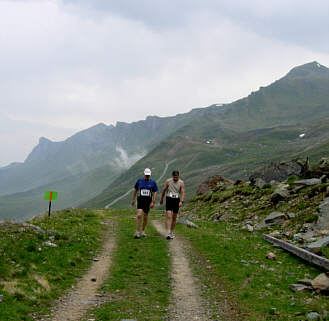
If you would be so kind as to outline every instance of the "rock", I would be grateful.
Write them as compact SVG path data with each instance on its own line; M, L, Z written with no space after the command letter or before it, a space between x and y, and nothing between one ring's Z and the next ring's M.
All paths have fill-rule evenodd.
M318 220L316 226L317 229L320 230L329 230L329 197L326 197L323 201L319 206L320 211L318 216Z
M279 184L275 190L271 195L271 202L275 204L276 204L281 201L285 200L289 197L289 193L288 189L289 185L285 184Z
M319 313L315 312L308 312L310 313L306 314L306 320L320 320L321 317Z
M312 284L312 280L310 279L300 279L302 280L298 280L298 284L300 284L308 286L310 286L311 288Z
M295 185L304 185L308 186L317 185L322 183L321 180L321 179L316 178L313 178L309 179L299 180L292 183Z
M245 184L244 183L244 181L240 179L239 179L234 182L234 186L237 186Z
M322 238L319 240L315 242L311 243L307 245L307 249L313 252L314 253L319 253L322 247L329 245L329 236Z
M266 183L262 178L256 178L255 181L254 186L258 187L259 188L263 188Z
M305 242L304 241L304 239L302 237L302 233L298 233L293 236L294 241L301 243Z
M273 212L265 218L264 223L267 225L272 225L276 224L281 223L285 220L285 214L281 212Z
M321 235L329 235L329 230L318 230L317 232Z
M321 183L326 183L328 179L327 176L328 175L323 175L320 177Z
M253 186L257 178L261 178L263 180L267 183L271 182L273 180L281 182L287 180L291 176L305 177L305 176L309 171L309 163L308 159L295 159L290 161L277 163L272 163L261 168L252 173L252 175L248 178Z
M288 218L291 219L295 218L296 216L296 214L294 213L287 213Z
M42 244L47 247L57 247L57 245L56 244L49 241L45 242Z
M322 158L318 164L313 168L310 174L313 176L311 177L320 177L324 175L328 175L329 173L329 158Z
M100 260L98 258L94 258L93 260L94 262L98 262Z
M46 232L38 226L32 225L33 224L23 223L22 226L25 227L31 228L33 230L38 233L40 233L45 234Z
M206 181L199 185L199 186L196 193L198 194L196 195L203 195L215 190L220 186L224 187L227 186L233 185L233 182L219 175L215 175L215 176L208 177L208 178Z
M314 289L318 289L324 291L329 291L329 280L328 276L324 273L319 274L316 278L312 280L312 286Z
M301 292L305 292L312 291L312 287L301 284L290 284L289 286L292 291L297 293Z
M254 231L254 227L252 225L248 224L246 224L245 228L246 226L246 228L249 232L253 232Z
M307 232L313 233L309 235L312 235L313 238L314 234L314 230L313 232L312 229L314 226L314 224L312 223L304 223L302 226L302 231L306 233Z
M266 256L266 258L272 260L276 260L277 258L276 254L275 254L271 252L269 252Z
M198 226L192 222L187 219L180 218L176 220L178 221L176 222L187 225L188 227L197 228L198 228Z
M220 220L220 219L223 214L221 213L216 213L212 215L211 218L212 221L216 221Z
M311 230L308 231L304 233L298 233L293 236L293 239L301 243L308 242L312 242L316 239L313 238L318 234L315 231Z

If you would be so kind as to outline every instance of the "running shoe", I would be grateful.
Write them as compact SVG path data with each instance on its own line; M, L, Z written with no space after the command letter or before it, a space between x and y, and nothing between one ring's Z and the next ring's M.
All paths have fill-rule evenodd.
M168 236L170 236L170 239L174 239L175 237L176 236L172 233Z
M138 232L136 232L134 236L135 239L139 239L140 237L140 233Z
M142 237L146 237L147 235L143 230L141 234Z
M171 235L169 233L166 237L167 240L170 240L171 239Z

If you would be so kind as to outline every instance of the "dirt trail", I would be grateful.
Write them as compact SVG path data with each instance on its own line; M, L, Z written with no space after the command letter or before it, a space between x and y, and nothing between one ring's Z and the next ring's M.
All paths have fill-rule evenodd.
M170 320L185 321L195 320L204 321L209 320L204 310L199 290L196 285L196 281L189 266L189 262L186 256L182 242L177 236L175 239L169 241L169 248L172 258L172 268L173 290L173 306L171 309L171 313ZM156 221L151 222L160 234L166 235L166 231L162 222Z
M101 251L97 257L98 261L94 261L87 273L83 277L76 285L73 290L64 297L58 300L57 304L53 309L51 317L42 319L42 320L63 321L79 321L86 311L93 306L104 302L104 299L97 291L103 283L108 275L108 273L111 263L111 255L115 246L115 239L113 235L114 225L112 222L107 222L109 227L104 237L105 240ZM97 280L92 281L93 277Z

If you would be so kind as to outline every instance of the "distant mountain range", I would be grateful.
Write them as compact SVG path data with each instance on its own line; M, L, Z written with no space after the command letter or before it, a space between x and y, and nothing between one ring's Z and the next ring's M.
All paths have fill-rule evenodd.
M78 133L62 142L52 142L43 137L24 163L17 163L0 169L0 217L25 218L42 211L47 206L41 197L44 189L53 189L59 192L58 208L74 206L93 207L103 207L130 190L137 177L141 176L144 167L152 167L155 179L160 177L169 162L168 169L160 185L175 167L180 170L187 186L188 195L192 196L200 181L212 174L223 174L230 178L246 178L254 168L273 160L289 159L297 156L310 155L314 161L323 156L329 156L329 69L316 62L312 62L292 69L287 75L267 87L262 87L248 96L230 104L210 106L206 108L195 109L188 113L164 118L153 116L141 121L129 124L120 122L115 126L100 124ZM128 196L119 201L115 206L128 206Z
M189 197L193 196L199 183L210 175L219 174L232 178L247 179L252 171L256 168L271 161L284 160L302 156L310 156L311 161L317 161L320 157L329 156L329 92L329 69L316 62L312 62L292 69L287 75L267 87L262 87L248 96L233 103L218 107L215 105L205 109L202 116L194 118L187 124L178 129L105 189L100 195L83 204L83 206L100 207L110 203L132 186L137 177L141 175L143 168L147 166L152 167L155 173L155 178L159 177L166 161L175 160L168 168L167 178L173 169L180 169L186 184L187 193ZM115 206L121 207L129 205L129 197L120 200Z
M75 207L100 193L106 187L120 174L127 169L161 141L169 136L172 132L185 125L195 118L204 113L204 109L195 109L188 113L164 118L150 116L143 120L131 124L119 122L114 126L107 126L102 123L80 132L61 142L53 142L45 138L41 138L38 144L23 163L15 163L0 169L0 217L20 219L42 212L46 205L42 195L44 190L51 189L59 192L59 197L55 204L56 208Z

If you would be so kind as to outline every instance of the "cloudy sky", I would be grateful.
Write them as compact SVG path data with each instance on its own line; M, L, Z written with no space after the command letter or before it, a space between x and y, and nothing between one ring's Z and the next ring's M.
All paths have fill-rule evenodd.
M0 0L0 167L14 161L23 161L42 135L54 141L62 140L76 132L98 123L115 124L117 120L129 122L143 119L148 115L166 116L188 111L193 108L218 103L227 103L243 97L285 75L292 67L315 60L329 67L329 2L325 0L268 0L176 0Z

